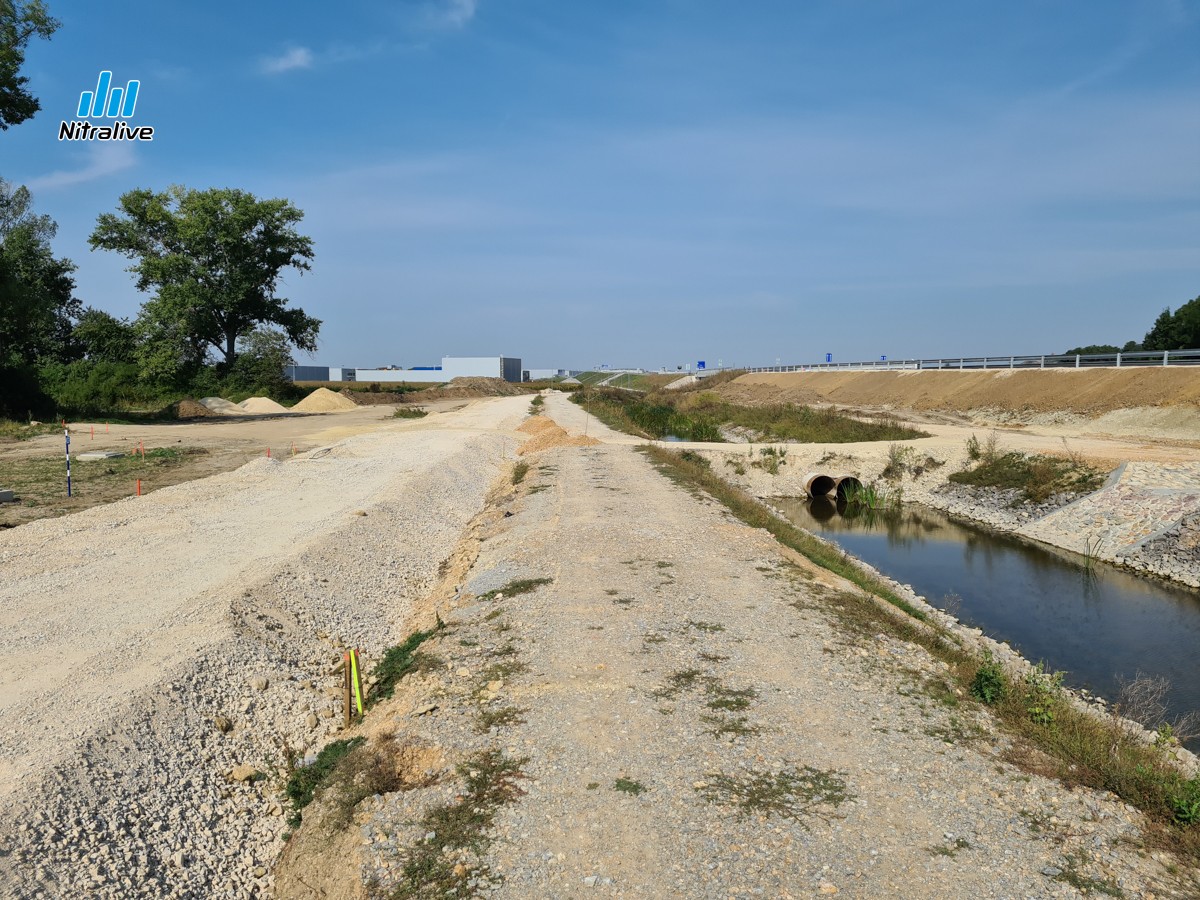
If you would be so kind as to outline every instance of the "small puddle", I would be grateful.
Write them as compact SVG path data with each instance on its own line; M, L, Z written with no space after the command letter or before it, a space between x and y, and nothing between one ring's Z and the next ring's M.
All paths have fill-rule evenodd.
M998 641L1007 641L1027 659L1067 673L1066 682L1075 688L1086 688L1112 702L1122 683L1141 673L1169 680L1169 717L1200 709L1200 666L1196 665L1196 648L1200 646L1200 592L1135 575L1100 562L1089 571L1075 555L956 522L936 510L910 505L895 513L847 514L844 504L791 498L772 503L796 524L832 540L897 581L910 585L930 602ZM1189 749L1200 750L1200 741L1192 741Z

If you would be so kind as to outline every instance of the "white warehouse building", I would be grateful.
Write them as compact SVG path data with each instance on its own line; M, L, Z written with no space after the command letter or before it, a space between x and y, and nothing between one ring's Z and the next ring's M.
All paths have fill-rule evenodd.
M443 357L439 367L400 369L396 368L374 369L359 368L354 371L357 382L387 382L432 383L447 382L459 377L479 377L500 378L512 382L520 382L522 378L522 362L520 358L500 357Z

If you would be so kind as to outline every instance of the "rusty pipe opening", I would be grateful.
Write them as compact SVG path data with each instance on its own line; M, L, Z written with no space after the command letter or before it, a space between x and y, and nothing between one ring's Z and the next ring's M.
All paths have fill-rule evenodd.
M859 479L850 475L841 475L836 478L835 483L836 496L838 500L845 501L848 491L861 489L863 485Z
M835 489L835 480L827 475L816 473L810 473L805 476L804 487L809 496L814 498L827 496Z

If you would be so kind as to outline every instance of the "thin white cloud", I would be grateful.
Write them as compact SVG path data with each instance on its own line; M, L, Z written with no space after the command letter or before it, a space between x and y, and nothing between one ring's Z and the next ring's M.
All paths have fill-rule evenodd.
M136 154L132 143L103 143L89 147L89 161L81 168L70 170L60 170L28 180L27 185L31 191L52 190L88 182L132 168L137 164Z
M312 67L314 60L312 51L305 47L294 47L279 56L263 58L260 62L260 70L267 74L277 74L297 69L307 69Z
M461 28L467 25L475 16L478 5L478 0L440 0L430 6L427 15L429 23L436 26L446 28Z

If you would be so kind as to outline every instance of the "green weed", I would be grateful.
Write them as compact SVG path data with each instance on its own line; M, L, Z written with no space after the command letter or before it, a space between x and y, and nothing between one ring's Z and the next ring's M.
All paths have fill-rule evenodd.
M645 792L647 788L639 782L624 777L620 777L614 780L613 790L637 796Z
M506 598L529 593L544 585L551 584L554 579L542 577L544 578L520 579L512 581L502 587L488 591L476 598L481 601L489 601L501 596Z
M988 705L994 705L1004 698L1007 692L1007 679L1002 666L991 658L990 654L985 654L984 661L980 664L970 685L970 692L975 698Z
M401 644L388 649L373 671L373 675L378 680L373 690L374 696L382 698L390 698L393 694L396 686L403 677L412 672L425 672L438 670L444 665L435 656L417 651L419 646L440 630L436 628L426 631L418 631L413 633Z
M811 814L819 814L822 807L836 807L854 798L840 774L832 771L822 771L806 766L799 769L788 767L776 772L753 770L744 775L732 776L713 774L706 776L711 781L696 789L707 802L736 806L740 820L757 815L773 816L802 823L802 817Z
M302 810L312 802L315 791L328 780L338 762L364 743L366 738L360 737L330 742L320 751L312 765L293 769L285 785L285 792L292 805L292 813L288 823L294 828L301 824Z

